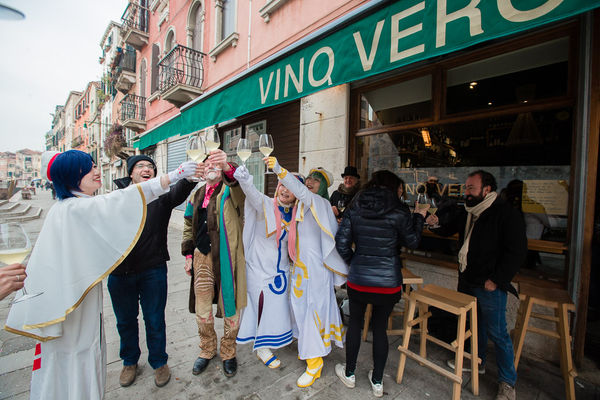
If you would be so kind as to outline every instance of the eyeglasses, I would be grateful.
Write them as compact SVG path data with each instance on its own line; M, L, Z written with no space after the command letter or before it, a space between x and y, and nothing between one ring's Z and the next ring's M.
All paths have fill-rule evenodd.
M150 163L143 163L141 164L139 163L134 166L134 169L141 169L145 168L154 169L154 165Z

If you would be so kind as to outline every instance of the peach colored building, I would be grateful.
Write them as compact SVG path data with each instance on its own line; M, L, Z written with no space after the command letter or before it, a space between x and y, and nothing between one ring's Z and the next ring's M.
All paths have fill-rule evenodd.
M259 134L270 133L275 141L274 153L287 168L305 173L319 165L335 173L335 189L345 165L355 165L365 181L376 169L390 169L407 180L410 197L429 175L439 176L458 199L468 170L487 167L500 177L501 188L514 179L534 181L562 181L570 188L554 206L547 204L557 216L552 225L567 250L560 252L560 266L540 281L556 283L570 292L577 308L574 347L579 361L583 355L591 258L589 248L594 217L600 110L598 64L600 21L599 3L582 0L548 1L530 9L517 9L511 1L479 2L264 0L138 0L129 2L122 18L122 50L135 49L135 81L121 73L122 83L127 85L120 107L122 125L136 132L134 147L155 157L162 172L185 159L185 137L215 126L221 138L221 146L235 161L237 140L245 135L255 145ZM270 194L275 187L275 176L262 174L260 157L254 145L255 154L247 162L257 185ZM428 264L446 265L442 254L425 260ZM544 356L545 344L540 341L536 350ZM545 151L532 150L534 144Z
M97 105L97 91L100 86L99 82L89 82L86 88L83 92L79 101L74 105L74 128L71 148L74 149L89 152L91 141L90 135L91 125L90 121L93 114L95 114Z
M4 181L13 179L15 175L16 158L16 154L11 152L0 152L0 181Z

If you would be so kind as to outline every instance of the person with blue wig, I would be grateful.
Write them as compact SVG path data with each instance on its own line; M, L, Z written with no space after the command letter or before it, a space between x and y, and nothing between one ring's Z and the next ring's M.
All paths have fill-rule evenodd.
M30 395L30 399L103 399L106 377L106 349L102 318L102 280L115 269L134 247L143 230L146 217L146 205L169 191L169 185L198 174L200 168L196 163L186 162L168 174L104 195L93 196L101 186L100 172L89 154L76 150L70 150L63 153L49 152L42 153L42 172L46 180L53 181L59 200L48 212L27 266L26 290L40 295L12 305L5 326L7 331L38 340L34 356Z

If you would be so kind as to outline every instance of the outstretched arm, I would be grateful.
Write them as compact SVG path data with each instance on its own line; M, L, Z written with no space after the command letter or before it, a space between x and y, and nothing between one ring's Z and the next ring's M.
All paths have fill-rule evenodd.
M261 212L263 211L263 202L265 198L269 198L267 196L257 190L253 184L253 176L249 172L245 166L238 166L233 176L237 180L246 196L246 200L248 200L248 202L256 211Z
M279 165L275 157L266 157L266 165L275 172L281 182L288 190L292 192L299 201L305 204L305 206L310 207L313 200L313 196L318 196L308 190L309 189L285 169Z

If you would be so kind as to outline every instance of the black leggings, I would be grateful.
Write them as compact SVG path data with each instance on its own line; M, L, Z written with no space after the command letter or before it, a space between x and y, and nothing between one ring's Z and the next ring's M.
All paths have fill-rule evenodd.
M383 294L362 292L354 290L348 287L350 318L349 326L346 337L346 374L349 376L354 374L358 354L361 342L361 331L364 324L364 316L367 304L373 304L371 324L373 335L373 361L374 365L372 378L374 382L379 383L382 381L383 373L387 359L388 354L387 323L389 316L392 311L394 306L400 298L400 292L393 294Z

